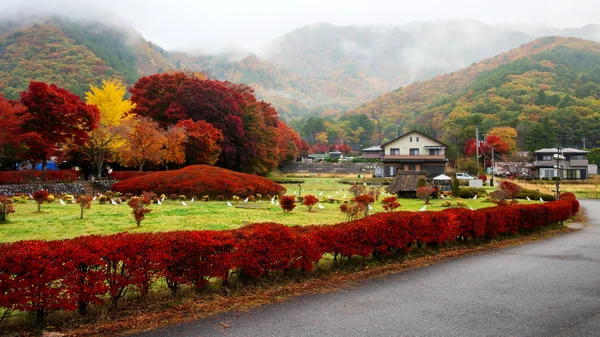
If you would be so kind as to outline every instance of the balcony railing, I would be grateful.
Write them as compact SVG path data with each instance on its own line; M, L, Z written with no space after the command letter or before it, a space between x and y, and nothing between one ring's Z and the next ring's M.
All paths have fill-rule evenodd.
M385 154L384 159L388 160L391 159L400 160L407 159L416 160L420 159L429 160L444 160L446 159L445 155L386 155Z

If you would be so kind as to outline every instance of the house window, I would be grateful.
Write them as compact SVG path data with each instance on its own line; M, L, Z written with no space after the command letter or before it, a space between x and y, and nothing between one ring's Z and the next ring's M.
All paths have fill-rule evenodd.
M396 167L390 167L390 176L395 176L396 172Z
M584 160L586 159L586 155L571 155L570 158L570 160Z
M419 142L419 137L417 135L416 140L416 142Z
M390 151L390 155L400 155L400 151L399 148L391 148Z
M541 161L550 161L552 160L552 156L550 155L538 155L538 160Z
M413 141L412 135L410 138L409 136L410 142L414 142Z
M429 155L440 155L440 149L430 149L429 151Z
M408 164L408 171L415 171L416 169L416 168L415 164Z
M410 150L410 154L411 156L415 156L419 155L419 149L417 148L411 148Z

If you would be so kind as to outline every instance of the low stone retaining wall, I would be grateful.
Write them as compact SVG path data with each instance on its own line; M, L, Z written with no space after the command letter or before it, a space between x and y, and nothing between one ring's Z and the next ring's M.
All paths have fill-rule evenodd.
M0 185L0 195L12 196L19 193L28 194L32 194L35 192L43 189L48 190L49 193L54 194L70 194L74 195L79 194L85 194L86 192L81 183L48 183L46 184L22 184Z
M364 169L364 173L368 176L374 175L376 167L382 167L383 163L358 163L344 162L340 163L318 162L314 163L308 162L297 162L293 163L288 163L280 166L280 171L283 173L295 173L318 174L342 174L347 175L351 174L362 175Z

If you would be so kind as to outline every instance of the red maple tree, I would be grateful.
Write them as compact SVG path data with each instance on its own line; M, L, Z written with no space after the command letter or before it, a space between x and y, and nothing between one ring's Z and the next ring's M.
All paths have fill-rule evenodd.
M42 169L45 169L47 159L63 153L62 146L71 141L75 145L82 145L87 141L89 132L96 128L100 115L97 106L87 104L74 94L53 84L49 85L44 82L30 82L27 92L21 92L21 103L26 106L30 117L22 123L23 131L36 133L40 137L27 137L26 142L28 148L26 157L42 161Z

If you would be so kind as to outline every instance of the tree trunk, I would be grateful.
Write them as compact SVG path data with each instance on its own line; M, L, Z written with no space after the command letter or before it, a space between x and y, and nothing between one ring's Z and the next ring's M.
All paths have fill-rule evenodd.
M81 208L81 212L80 219L83 219L84 212L84 208L82 206Z
M37 211L38 213L41 212L41 202L37 202Z
M78 311L81 316L85 316L87 315L87 311L88 303L86 302L81 302L81 300L78 304Z

